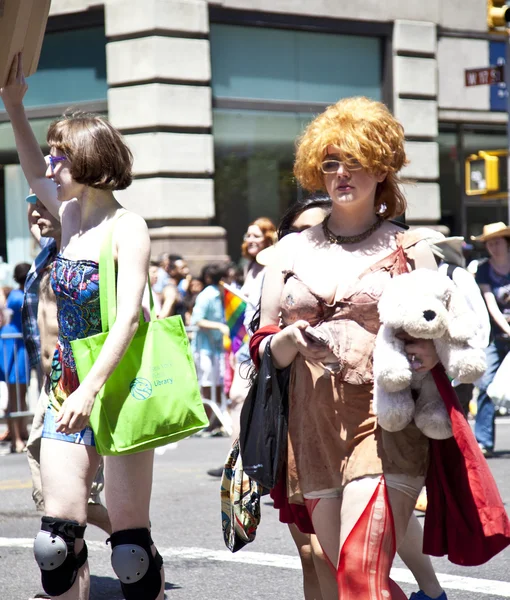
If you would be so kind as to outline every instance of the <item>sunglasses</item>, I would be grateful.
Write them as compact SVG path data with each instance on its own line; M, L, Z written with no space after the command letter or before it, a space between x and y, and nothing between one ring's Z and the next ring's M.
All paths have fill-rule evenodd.
M361 170L363 167L360 162L354 159L346 161L341 161L334 159L326 159L321 164L321 168L322 172L328 174L335 173L339 170L340 166L349 172Z
M54 172L56 167L60 161L61 162L67 160L67 156L58 156L48 155L49 164L50 164L52 172Z

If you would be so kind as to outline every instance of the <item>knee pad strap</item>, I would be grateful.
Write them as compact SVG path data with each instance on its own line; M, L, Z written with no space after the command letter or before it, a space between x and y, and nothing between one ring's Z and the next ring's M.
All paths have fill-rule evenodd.
M59 596L70 590L76 579L79 570L87 560L88 553L86 543L76 556L75 549L75 539L83 539L86 526L81 526L75 521L43 516L41 524L41 529L34 542L34 555L40 569L42 585L46 593L51 596Z
M109 539L112 546L112 556L111 560L113 569L119 578L122 590L126 600L156 600L160 592L161 586L161 569L163 561L158 552L154 558L151 549L153 542L148 529L141 528L116 531Z

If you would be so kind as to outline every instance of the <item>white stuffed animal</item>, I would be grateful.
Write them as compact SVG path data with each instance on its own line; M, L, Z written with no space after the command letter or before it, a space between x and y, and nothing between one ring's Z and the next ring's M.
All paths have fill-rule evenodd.
M430 373L420 374L412 370L405 348L405 342L395 336L400 332L405 332L415 338L432 339L440 360L448 375L462 383L473 383L484 373L486 366L484 351L471 345L470 341L475 338L476 332L475 318L463 295L447 275L428 269L419 269L394 277L386 286L378 304L381 326L376 339L374 354L374 411L382 428L388 431L400 431L414 419L417 426L426 436L435 439L445 439L452 436L451 423L445 407Z

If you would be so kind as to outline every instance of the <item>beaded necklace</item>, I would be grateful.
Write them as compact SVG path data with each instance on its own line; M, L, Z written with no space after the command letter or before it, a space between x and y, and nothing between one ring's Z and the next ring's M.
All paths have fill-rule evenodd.
M371 236L381 226L384 221L384 219L378 216L376 222L365 231L359 234L352 236L337 236L332 233L328 226L330 215L322 222L322 227L325 237L330 243L339 244L354 244L365 240Z

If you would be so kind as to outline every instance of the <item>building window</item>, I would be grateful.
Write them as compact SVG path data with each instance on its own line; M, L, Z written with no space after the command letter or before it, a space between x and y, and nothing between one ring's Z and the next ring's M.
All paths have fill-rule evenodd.
M239 26L212 24L210 33L212 69L213 75L212 85L214 98L246 98L250 99L329 103L335 102L340 98L355 95L364 95L381 100L380 38Z
M106 100L107 96L106 63L106 40L104 26L65 31L51 32L45 35L37 72L28 79L29 89L25 99L25 104L28 108L36 106L40 107L54 104L58 105L100 100Z
M236 110L226 110L216 109L214 115L215 161L215 189L217 222L227 230L229 252L234 256L239 257L241 239L247 224L260 216L267 216L276 223L285 209L296 199L298 191L292 174L295 140L310 118L308 114L262 111Z
M229 253L235 258L239 258L242 236L248 223L260 216L267 216L277 223L283 212L301 194L292 175L296 139L311 119L328 105L348 96L363 95L379 100L382 96L382 38L272 28L217 24L210 25L213 103L213 130L215 149L215 185L216 223L226 228Z

